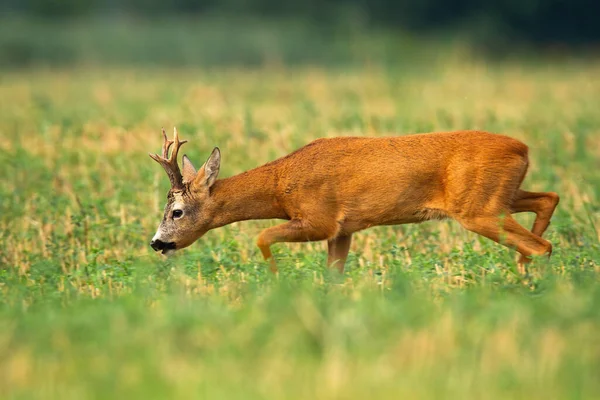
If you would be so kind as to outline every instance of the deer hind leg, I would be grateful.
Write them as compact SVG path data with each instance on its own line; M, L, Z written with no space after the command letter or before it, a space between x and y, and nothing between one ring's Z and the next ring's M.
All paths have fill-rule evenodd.
M270 249L270 246L275 243L286 242L304 242L326 240L335 236L337 232L337 223L329 224L325 224L313 225L304 220L295 219L277 226L265 229L258 237L257 244L262 253L263 257L270 262L270 269L273 273L277 273L278 271L274 258Z
M328 259L327 263L330 268L334 266L337 268L340 273L343 273L345 264L348 254L350 248L351 240L351 234L349 235L344 235L338 236L332 239L328 240Z
M516 195L516 197L511 206L512 213L527 212L533 212L537 215L531 231L536 235L541 237L547 228L550 222L550 220L559 202L559 195L553 192L528 192L523 190L519 190Z
M519 264L521 272L525 272L523 264L528 261L530 255L550 255L552 251L552 246L550 242L531 232L522 226L508 213L504 216L486 216L460 219L459 221L465 228L506 246L511 248L515 248L521 255L521 259L528 260Z
M534 235L541 237L549 225L551 218L559 202L559 195L553 192L528 192L523 190L519 190L511 207L512 213L531 212L537 214L531 230ZM519 260L520 265L532 261L528 256L521 256Z

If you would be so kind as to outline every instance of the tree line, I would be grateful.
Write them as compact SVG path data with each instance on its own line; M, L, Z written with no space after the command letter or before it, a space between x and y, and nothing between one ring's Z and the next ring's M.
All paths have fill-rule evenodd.
M17 15L48 19L77 18L101 15L122 14L135 17L150 18L169 15L201 16L211 14L276 18L281 17L303 18L322 25L337 23L349 16L357 16L368 26L397 28L418 33L427 33L441 30L456 29L468 32L484 32L491 36L498 34L535 43L587 44L600 42L600 0L504 0L492 1L470 0L298 0L292 1L272 0L86 0L1 0L0 11L5 15Z

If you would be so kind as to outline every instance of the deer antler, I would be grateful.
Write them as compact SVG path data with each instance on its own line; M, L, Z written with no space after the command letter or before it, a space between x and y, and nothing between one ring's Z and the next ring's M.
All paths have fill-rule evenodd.
M176 127L174 130L174 140L169 140L163 127L162 132L164 140L162 150L162 157L157 154L149 154L151 158L158 162L165 170L170 180L173 189L179 189L183 187L183 180L181 172L177 163L177 157L179 149L187 140L180 141ZM172 144L175 145L169 158L169 150Z

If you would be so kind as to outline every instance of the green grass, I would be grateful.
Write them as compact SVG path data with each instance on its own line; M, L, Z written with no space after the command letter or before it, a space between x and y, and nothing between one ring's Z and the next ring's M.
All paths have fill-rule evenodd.
M371 67L341 70L315 68L242 70L84 69L3 73L0 83L0 398L162 398L323 399L404 398L498 399L597 398L600 394L600 112L600 64L487 65L458 57L413 70ZM147 246L159 223L168 186L166 174L146 155L161 148L160 129L176 125L185 140L185 152L199 165L217 144L223 152L221 176L229 176L282 156L317 137L343 135L383 135L454 129L485 129L518 137L530 146L531 169L524 186L532 190L554 190L562 199L545 237L555 245L552 259L536 259L526 280L515 271L515 252L465 231L452 221L370 229L356 235L344 276L330 275L325 267L325 244L280 244L274 248L280 271L278 278L271 275L254 242L258 232L276 221L244 222L212 231L191 247L166 260ZM518 220L530 227L532 215L518 215Z
M243 65L249 67L268 65L355 65L374 60L398 64L413 64L416 59L431 59L449 50L447 43L456 41L455 34L446 38L420 38L380 27L369 28L359 21L338 15L339 22L330 25L300 18L258 18L246 15L228 16L207 15L202 17L160 17L152 20L122 16L57 20L23 18L8 15L0 16L0 68L15 68L44 66L101 65L120 66L124 65L176 67L217 66Z

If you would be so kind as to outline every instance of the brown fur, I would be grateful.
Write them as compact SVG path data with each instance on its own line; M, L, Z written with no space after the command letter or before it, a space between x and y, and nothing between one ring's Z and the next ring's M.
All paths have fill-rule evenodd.
M550 254L553 246L541 237L559 200L557 193L532 193L519 189L528 169L528 146L507 136L478 131L460 131L376 138L344 137L316 140L284 157L238 175L207 185L203 167L185 186L188 220L180 219L179 226L170 236L179 249L192 243L209 230L238 221L254 219L283 219L289 222L263 230L257 243L265 259L270 260L272 270L277 271L269 246L281 242L328 241L329 254L328 263L342 271L353 233L373 226L415 223L433 219L453 218L467 229L496 241L517 249L521 255L520 264L528 262L530 255ZM531 233L520 225L509 214L528 211L538 214ZM165 219L170 215L167 204Z

